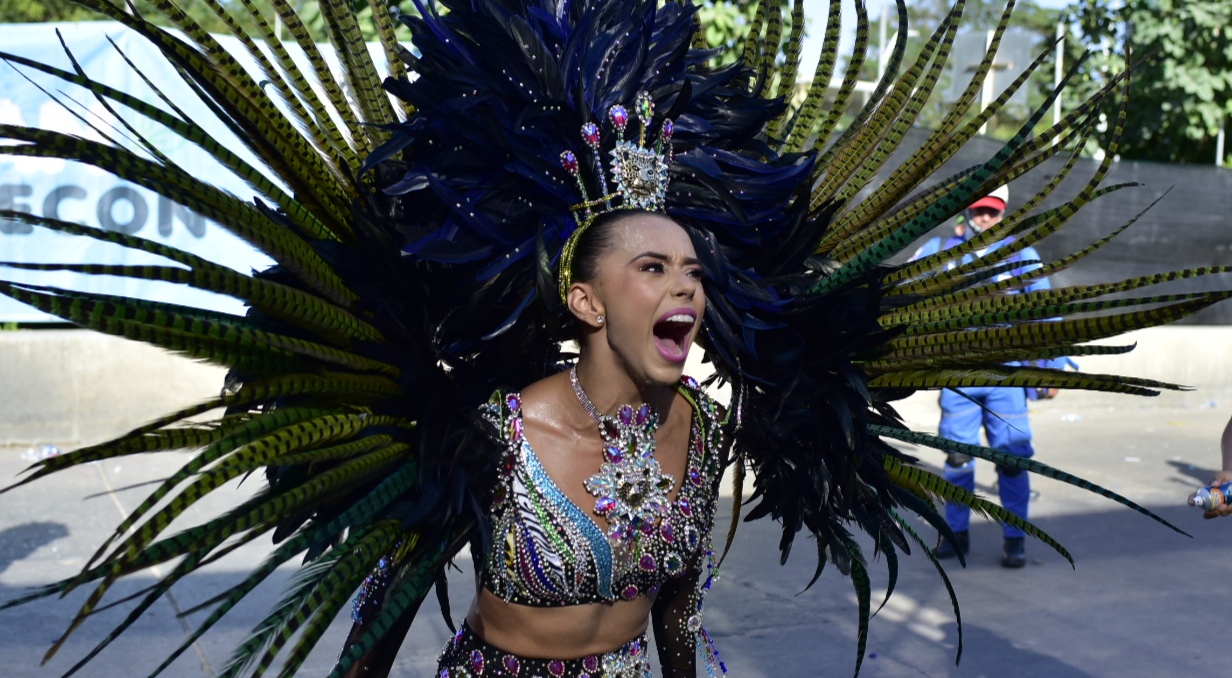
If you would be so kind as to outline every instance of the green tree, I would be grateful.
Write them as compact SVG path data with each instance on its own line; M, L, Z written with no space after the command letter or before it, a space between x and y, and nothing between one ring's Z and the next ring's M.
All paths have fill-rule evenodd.
M719 63L730 63L739 57L738 48L748 31L756 3L750 0L714 0L699 8L698 17L708 47L723 49L719 59Z
M98 17L94 13L78 5L71 0L5 0L0 6L0 23L33 23L92 20Z
M1065 11L1084 44L1092 47L1094 52L1071 96L1078 97L1103 84L1126 67L1126 47L1134 66L1125 131L1117 151L1125 158L1169 162L1209 164L1215 161L1217 135L1222 124L1232 116L1232 0L1078 0ZM1104 114L1110 119L1116 117L1119 101L1110 101Z

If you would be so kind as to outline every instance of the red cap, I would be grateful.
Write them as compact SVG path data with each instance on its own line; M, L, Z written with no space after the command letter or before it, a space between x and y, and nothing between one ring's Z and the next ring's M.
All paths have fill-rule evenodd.
M988 195L976 201L970 205L968 209L989 208L1004 212L1008 201L1008 187L1002 186L995 189Z
M1000 211L1004 211L1005 209L1006 203L999 198L991 196L987 196L978 200L969 206L969 209L990 208Z

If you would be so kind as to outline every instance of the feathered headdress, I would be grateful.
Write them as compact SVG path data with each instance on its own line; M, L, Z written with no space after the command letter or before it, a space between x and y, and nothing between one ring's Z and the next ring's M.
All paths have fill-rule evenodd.
M64 158L94 164L203 214L270 255L277 266L252 277L140 238L10 211L0 216L161 255L178 266L5 265L168 280L240 298L252 309L243 317L155 302L4 281L0 292L87 327L144 341L232 368L225 393L104 443L40 462L21 484L91 460L186 447L198 452L119 526L79 574L10 604L94 585L70 631L94 612L117 579L161 562L176 563L100 646L106 645L176 582L240 544L273 534L278 546L248 578L200 606L214 611L172 656L180 654L278 566L306 553L309 561L286 596L236 652L227 674L263 673L280 654L292 674L366 576L384 562L389 587L379 610L352 638L333 675L375 653L391 658L423 598L481 523L497 459L478 443L472 412L498 386L524 386L559 364L557 268L565 243L578 226L573 208L607 193L601 173L570 173L559 156L569 150L582 168L604 163L619 135L602 131L593 148L581 134L585 125L609 126L612 107L634 105L643 91L661 119L673 120L663 211L689 231L705 271L708 303L702 341L719 377L732 383L736 487L751 469L758 502L746 516L780 520L784 560L801 529L815 538L819 572L828 561L851 576L860 604L860 656L870 608L865 558L852 532L864 531L890 560L913 543L930 553L901 510L915 511L949 535L932 502L961 501L1061 548L1038 529L926 471L886 441L899 440L965 453L1078 484L1142 510L1125 499L1038 462L911 432L889 404L914 389L980 385L1059 386L1149 394L1166 383L1005 365L1010 360L1114 351L1085 342L1184 316L1229 295L1225 292L1104 299L1169 279L1213 272L1183 271L1113 283L1011 295L1003 293L1071 265L1104 242L1024 273L1011 256L1054 231L1082 205L1114 188L1099 188L1108 164L1059 208L1037 209L1067 175L1115 82L1038 136L1031 136L1047 104L988 162L935 182L929 177L1007 101L1009 93L967 120L1009 18L1008 8L970 86L925 144L894 168L885 165L937 82L962 12L960 0L912 64L900 40L869 103L844 130L837 130L867 45L864 31L835 102L826 100L838 50L828 49L798 110L783 103L798 75L804 6L797 0L785 39L781 2L762 2L738 63L712 68L712 52L696 49L696 8L653 0L417 2L418 16L403 15L415 53L397 46L388 15L376 8L377 30L394 74L381 88L350 4L323 0L322 13L343 68L341 88L287 1L272 3L311 64L301 71L252 5L243 5L269 50L229 22L260 70L261 85L170 0L155 4L181 31L173 34L104 0L79 0L149 38L277 181L209 137L170 100L166 111L71 72L6 54L8 61L53 74L205 148L260 195L251 202L220 191L136 134L133 148L14 125L0 125L4 155ZM943 256L891 266L893 256L982 194L1059 154L1072 158L1043 190L996 228ZM172 520L225 481L263 468L270 486L232 510L180 532L165 534ZM1017 243L950 270L943 263L1013 233ZM226 414L205 428L185 420L220 407ZM825 28L829 45L839 36L837 1Z

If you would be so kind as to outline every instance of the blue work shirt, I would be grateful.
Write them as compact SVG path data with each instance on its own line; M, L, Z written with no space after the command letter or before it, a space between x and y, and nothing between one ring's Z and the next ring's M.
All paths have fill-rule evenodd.
M952 248L969 240L977 235L974 228L968 227L962 236L955 235L945 239L934 237L924 243L911 257L912 261ZM1008 262L1026 261L1022 267L1000 273L992 278L992 282L999 282L1041 267L1041 257L1033 247L1027 246L1009 257ZM946 270L970 263L977 258L1015 242L1016 238L1011 235L981 250L965 255L959 260L952 260L946 263ZM1063 370L1067 366L1078 371L1078 365L1068 357L1060 357L1055 359L1035 361L1038 366ZM1033 280L1021 289L1008 290L1013 295L1020 292L1052 289L1048 277L1041 277ZM1029 399L1037 399L1035 388L1025 389ZM1022 363L1014 362L1009 365L1019 365Z
M962 244L976 235L975 229L969 227L963 236L951 236L943 241L941 237L934 237L923 244L911 257L913 261ZM991 280L995 282L999 282L1040 267L1041 257L1033 247L1028 246L1010 256L1008 262L1024 261L1029 262L1020 268L1000 273ZM959 260L952 260L946 264L946 270L952 269L961 264L969 264L977 258L1015 242L1016 238L1011 235L981 250L965 255ZM1010 293L1052 289L1047 276L1033 280L1021 290L1010 290Z

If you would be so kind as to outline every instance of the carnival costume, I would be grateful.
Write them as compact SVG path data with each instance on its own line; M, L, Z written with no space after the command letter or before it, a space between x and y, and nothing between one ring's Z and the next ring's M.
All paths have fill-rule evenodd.
M897 168L884 166L937 82L962 13L960 1L912 65L900 40L868 105L840 132L836 131L867 47L867 18L857 2L861 32L837 101L826 101L839 39L839 1L832 1L824 54L801 106L785 104L798 75L804 6L795 1L786 38L782 2L763 2L738 62L718 68L700 47L695 7L651 1L457 0L415 3L419 14L398 17L413 33L410 49L397 45L385 7L373 2L376 27L393 75L381 85L350 3L319 3L342 70L337 79L286 0L271 3L311 64L301 71L258 11L245 4L263 47L215 2L261 72L251 76L170 0L153 3L181 32L172 33L104 0L80 1L154 42L260 163L260 169L208 135L172 101L143 102L72 72L9 56L7 60L88 88L106 106L160 125L205 150L251 186L257 198L231 196L175 162L133 127L98 130L103 142L13 125L0 125L4 155L63 158L93 164L200 213L268 254L277 265L250 276L140 238L11 211L1 217L161 255L172 264L158 266L8 265L163 280L237 297L251 308L243 317L177 305L4 281L0 292L82 325L230 367L225 392L111 441L38 462L23 483L94 460L161 450L199 450L115 530L77 577L45 587L10 604L94 586L70 631L101 605L115 580L159 563L174 563L102 645L129 626L174 583L243 544L272 535L277 546L248 578L199 607L213 610L171 658L177 657L280 564L308 558L288 595L237 650L224 675L263 674L277 658L291 676L362 584L360 619L332 676L362 661L392 657L417 610L452 558L472 539L488 557L487 581L510 599L550 604L605 600L625 586L654 586L673 561L705 553L668 544L661 527L695 525L676 508L669 521L640 523L631 509L625 527L660 526L622 562L564 562L511 575L497 558L521 566L524 517L506 502L548 497L527 446L490 444L490 430L518 422L516 404L488 400L562 369L560 283L570 273L569 236L601 214L628 207L662 212L689 231L704 270L707 306L699 343L733 396L726 417L702 418L696 441L718 420L733 443L730 469L737 489L751 471L756 503L743 518L770 517L782 524L781 559L803 529L817 550L817 575L832 562L856 587L861 658L872 600L865 556L852 531L865 531L894 572L912 543L946 575L903 514L914 512L951 537L933 502L957 500L1067 552L1037 528L921 468L889 439L956 451L1079 485L1146 513L1128 500L1036 461L907 430L890 403L920 388L1002 385L1083 388L1144 394L1169 385L1137 379L1004 365L1009 361L1129 350L1086 342L1185 316L1228 296L1225 292L1106 298L1164 281L1215 272L1209 269L1013 295L1001 294L1073 264L1106 241L1003 281L996 275L1022 265L1007 258L1058 229L1080 206L1117 187L1099 188L1114 152L1079 192L1053 209L1036 210L1068 175L1117 80L1039 136L1032 136L1051 99L987 163L929 184L925 181L1007 101L1014 87L970 120L963 116L979 94L1009 17L1008 9L971 84L935 133ZM1023 208L963 246L901 266L888 260L981 195L1062 153L1071 159ZM227 481L263 469L269 487L222 515L170 535L165 530L190 504ZM511 659L463 629L446 650L495 676ZM565 539L587 539L560 504L539 523ZM944 263L1009 235L1016 243L948 271ZM576 677L588 672L587 657L526 667ZM642 662L645 640L632 638L610 661ZM697 469L705 485L717 470L708 437ZM220 408L224 413L206 426L189 419ZM593 540L577 556L603 551ZM511 534L514 551L494 542Z

